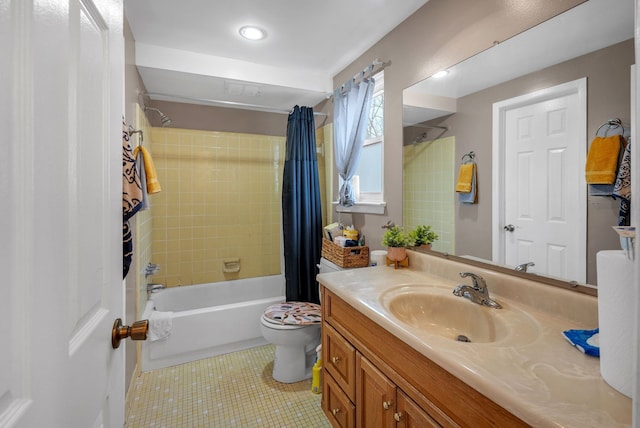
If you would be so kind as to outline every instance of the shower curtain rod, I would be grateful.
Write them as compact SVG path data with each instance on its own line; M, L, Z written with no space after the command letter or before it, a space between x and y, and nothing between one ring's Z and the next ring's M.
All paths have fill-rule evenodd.
M414 140L412 144L416 145L415 144L427 142L431 142L437 140L441 137L448 131L448 127L444 126L432 125L434 126L428 125L415 124L410 126L426 129L438 129L442 131L435 137L430 140L425 141L424 138L426 138L428 131L423 133Z
M145 95L152 96L152 95L198 102L203 102L211 104L221 104L236 107L241 107L257 109L267 112L289 114L293 111L293 109L285 110L261 105L238 102L222 100L216 100L203 98L187 97L155 92L146 92ZM319 116L327 116L327 114L323 112L315 112L312 114Z

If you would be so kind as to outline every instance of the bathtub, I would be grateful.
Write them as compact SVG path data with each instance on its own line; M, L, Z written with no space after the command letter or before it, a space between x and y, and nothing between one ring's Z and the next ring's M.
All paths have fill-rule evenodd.
M283 275L270 276L170 288L152 293L146 305L142 319L149 319L153 310L173 313L171 334L166 338L152 342L148 340L141 343L141 371L144 372L267 344L260 331L260 319L266 307L285 300L285 281Z

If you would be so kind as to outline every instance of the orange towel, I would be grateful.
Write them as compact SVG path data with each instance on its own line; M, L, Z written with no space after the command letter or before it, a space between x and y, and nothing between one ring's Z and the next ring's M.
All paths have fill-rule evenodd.
M161 187L159 182L153 161L148 151L142 146L137 146L134 150L134 157L138 155L139 150L142 153L143 157L146 177L147 193L152 194L157 193L161 191Z
M463 193L470 193L472 190L473 175L474 171L475 163L471 162L470 163L464 164L460 167L458 179L456 186L456 192Z
M618 164L619 155L624 139L620 134L607 137L602 137L596 136L592 142L588 153L585 171L586 180L588 184L612 184L615 182Z

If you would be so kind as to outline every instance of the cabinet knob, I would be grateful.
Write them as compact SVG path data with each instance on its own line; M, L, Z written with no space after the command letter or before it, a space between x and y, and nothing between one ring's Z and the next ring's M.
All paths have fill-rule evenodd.
M339 412L340 414L340 409L338 408L334 408L336 409L332 409L332 413L335 417Z
M398 412L394 414L394 419L396 422L400 422L403 416L404 415L400 412Z
M340 358L336 356L332 357L331 361L335 364L337 364L340 360Z
M383 407L385 410L389 410L391 408L392 404L390 401L384 401L383 403Z

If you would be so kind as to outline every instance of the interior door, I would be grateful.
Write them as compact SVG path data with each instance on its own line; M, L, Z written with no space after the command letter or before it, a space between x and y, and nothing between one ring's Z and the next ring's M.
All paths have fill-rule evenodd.
M3 316L4 339L0 351L0 426L31 427L75 427L124 426L124 350L111 348L111 329L115 319L123 315L121 198L122 186L123 39L122 32L123 13L121 0L0 0L0 92L0 124L3 134L0 161L0 267L5 281L0 288L0 312Z
M500 201L497 208L499 221L494 221L494 229L498 230L500 243L496 246L499 252L497 261L508 266L531 262L535 264L529 271L581 282L586 282L586 187L584 177L586 108L584 104L585 79L498 103L493 107L498 119L499 161L503 163L503 168L493 168L505 172L497 180L501 187L495 194Z

